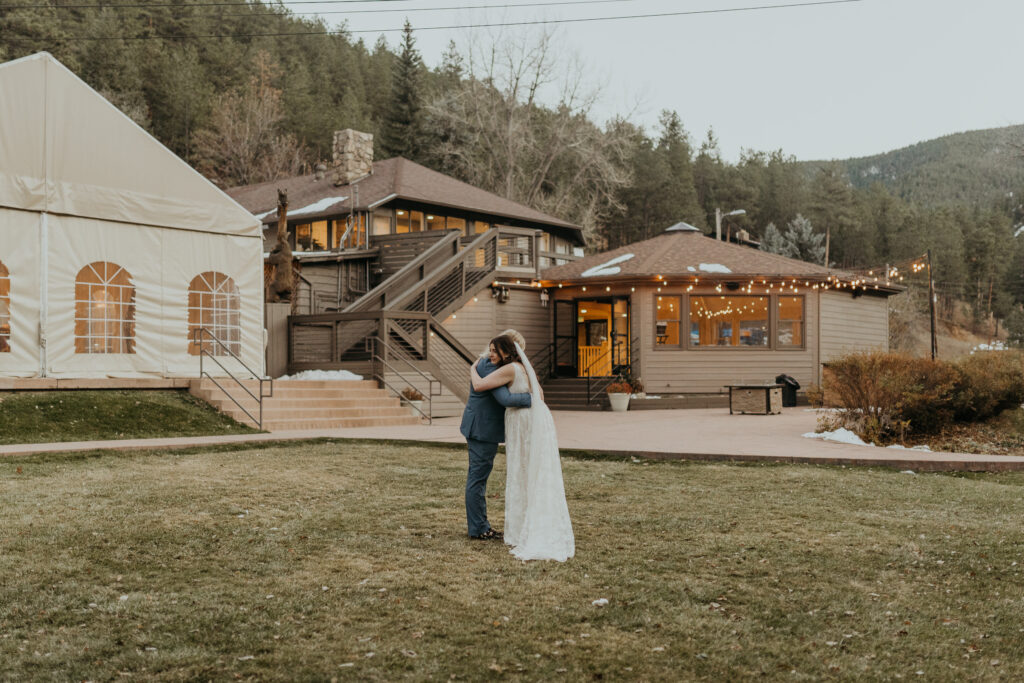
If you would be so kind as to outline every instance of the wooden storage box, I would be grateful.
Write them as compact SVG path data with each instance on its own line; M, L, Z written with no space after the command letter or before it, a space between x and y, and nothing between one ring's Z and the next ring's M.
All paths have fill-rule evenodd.
M782 385L778 384L768 385L729 385L729 396L730 414L738 413L743 414L778 414L782 412Z

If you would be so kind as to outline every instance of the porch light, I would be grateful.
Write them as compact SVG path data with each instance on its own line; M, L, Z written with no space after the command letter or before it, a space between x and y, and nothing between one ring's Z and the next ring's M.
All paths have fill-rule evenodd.
M606 291L609 291L610 293L610 286L606 286Z
M540 292L540 300L542 307L547 307L549 299L549 295L546 289L542 289Z

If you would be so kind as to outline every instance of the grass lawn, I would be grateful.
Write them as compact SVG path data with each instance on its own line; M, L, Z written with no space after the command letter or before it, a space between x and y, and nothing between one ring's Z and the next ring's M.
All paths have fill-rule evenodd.
M184 391L120 391L76 390L37 392L0 392L0 444L33 443L253 433L259 431L240 424Z
M584 679L688 680L816 679L1017 680L1024 678L1024 475L909 475L893 471L802 466L746 466L565 459L564 470L577 539L577 556L566 563L519 563L498 543L466 540L462 493L466 457L463 450L350 442L318 442L247 450L22 457L0 460L0 678L12 680L229 679L313 680ZM489 498L492 522L501 526L503 459L499 456Z

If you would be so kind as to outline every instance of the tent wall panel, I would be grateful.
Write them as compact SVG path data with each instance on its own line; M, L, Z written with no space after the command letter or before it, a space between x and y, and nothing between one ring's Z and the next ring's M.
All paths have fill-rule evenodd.
M40 365L39 341L40 281L40 214L26 211L18 211L0 208L0 260L9 271L10 283L10 308L11 324L10 351L0 353L0 377L31 377L39 375Z
M162 313L160 229L63 216L49 216L47 339L47 374L56 377L112 377L161 376L163 371L162 350ZM80 271L90 264L98 262L115 263L129 272L135 289L134 330L134 353L75 353L75 283Z
M244 364L260 375L264 373L262 243L261 239L170 230L163 230L161 235L164 302L163 356L167 364L165 371L171 375L198 376L199 358L188 354L188 287L192 280L201 273L213 271L226 275L234 281L240 296L241 357ZM233 372L245 372L243 368L229 357L217 358ZM205 359L203 367L207 372L222 374L214 363Z

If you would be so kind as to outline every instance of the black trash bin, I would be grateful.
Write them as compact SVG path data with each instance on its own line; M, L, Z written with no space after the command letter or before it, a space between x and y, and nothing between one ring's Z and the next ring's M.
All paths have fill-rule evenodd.
M782 385L782 403L783 407L796 407L796 392L800 387L800 383L791 376L785 374L781 374L775 377L775 382Z

